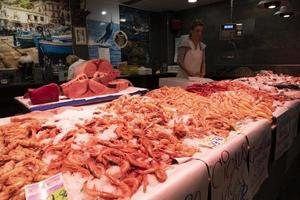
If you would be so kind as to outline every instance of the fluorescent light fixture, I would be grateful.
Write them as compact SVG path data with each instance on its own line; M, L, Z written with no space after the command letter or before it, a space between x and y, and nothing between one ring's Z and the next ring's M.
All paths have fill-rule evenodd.
M276 5L269 5L268 7L269 9L273 9L276 8Z
M120 18L120 22L126 22L126 19L124 18Z
M273 15L278 16L285 18L287 18L291 17L296 13L295 10L291 9L290 6L281 6L279 11L278 11Z
M106 15L107 13L107 11L103 10L102 12L101 10L101 15Z
M198 1L196 0L188 0L189 3L196 3Z
M257 5L257 7L267 9L273 9L279 7L281 4L281 0L261 0Z

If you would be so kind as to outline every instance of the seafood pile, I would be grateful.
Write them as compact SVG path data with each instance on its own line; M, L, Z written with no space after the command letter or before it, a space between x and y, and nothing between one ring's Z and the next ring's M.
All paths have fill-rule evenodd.
M223 137L227 137L230 131L235 129L236 123L247 118L255 119L259 119L263 118L271 120L274 109L271 101L258 95L254 96L242 90L221 92L211 94L209 97L203 97L193 93L188 92L180 88L174 87L165 87L151 91L147 95L147 96L158 99L165 104L175 106L179 114L190 114L196 122L202 126L204 130L208 131L212 134L218 135Z
M275 74L271 71L262 71L262 72L258 74L254 77L241 78L237 79L237 80L254 88L258 90L266 91L270 93L277 94L284 93L288 91L299 90L300 90L300 77L295 77L287 75L281 74ZM289 95L288 95L290 98L295 99Z
M1 127L2 154L0 162L1 184L0 182L1 199L20 199L24 199L24 185L39 181L62 171L66 178L71 176L80 177L81 182L76 183L80 187L76 192L82 195L81 198L73 194L73 187L66 183L66 188L71 199L113 199L129 199L140 187L145 193L150 178L163 183L167 178L166 170L174 162L175 158L192 156L198 149L184 145L182 140L188 133L184 127L185 121L179 121L179 117L174 108L161 106L160 101L146 97L132 97L124 96L119 99L105 105L94 111L91 115L87 115L83 123L75 123L73 128L61 123L55 119L53 124L49 123L50 119L43 123L23 118L21 122L15 122ZM15 159L14 154L20 151L24 153ZM105 183L102 188L99 183Z
M217 81L213 82L204 84L194 84L186 88L187 91L192 92L198 94L202 96L208 96L212 94L217 92L232 91L243 91L251 95L256 98L260 97L259 96L268 101L278 101L282 102L288 100L289 100L289 98L283 94L279 94L278 92L271 93L263 90L259 90L255 88L253 88L251 84L249 85L245 83L238 81Z
M174 112L168 111L160 105L158 101L145 97L132 97L124 96L94 111L93 119L86 120L84 124L76 124L75 128L67 133L56 146L50 141L44 149L45 157L52 157L47 170L52 173L57 173L61 172L70 173L78 173L85 178L82 188L86 195L84 199L99 197L106 199L129 199L142 185L143 191L146 191L148 183L148 175L152 175L160 182L164 182L167 178L166 170L177 157L191 157L197 150L197 149L183 145L181 140L182 134L179 130L172 135L172 131L177 128L169 124L170 120L174 117ZM104 179L114 192L105 190L105 188L98 188L96 183ZM41 134L40 138L50 138Z
M267 82L274 83L289 83L297 85L300 85L300 77L291 76L284 74L275 74L271 71L261 71L261 72L257 74L256 78L258 82L262 82L269 83Z
M24 192L25 185L43 180L50 176L62 172L69 199L83 200L102 199L130 199L137 191L146 192L148 187L153 180L159 183L167 180L167 171L177 158L183 158L190 157L195 153L200 151L199 146L186 144L186 140L200 140L208 136L214 135L226 138L232 130L236 130L236 124L244 120L272 119L272 114L274 110L273 101L279 98L265 92L256 90L246 85L236 81L223 81L212 83L204 87L212 88L203 95L189 92L177 87L164 87L150 92L143 96L124 96L91 110L75 109L61 109L51 112L32 113L0 127L0 200L13 199L25 199Z
M90 60L83 63L77 66L73 70L75 74L69 75L74 78L68 82L61 85L64 95L70 98L78 98L115 93L127 88L130 85L128 81L124 79L120 81L114 80L119 76L119 72L113 69L113 67L110 62L100 59L93 59L95 60ZM113 86L122 86L120 87L108 88L112 85Z
M24 189L23 187L28 184L42 180L50 176L47 170L47 166L41 159L43 152L40 143L36 139L36 133L40 130L41 126L41 122L36 120L26 120L21 122L14 122L0 127L0 199L3 200L7 199L16 200L23 199L25 198Z

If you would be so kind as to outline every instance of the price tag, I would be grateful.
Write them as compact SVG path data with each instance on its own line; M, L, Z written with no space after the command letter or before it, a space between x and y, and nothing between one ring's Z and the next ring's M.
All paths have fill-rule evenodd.
M67 195L67 193L65 189L63 188L61 188L57 190L50 195L47 200L68 200Z
M67 192L64 187L62 175L60 172L59 174L58 174L40 182L29 185L26 185L25 188L26 200L68 200L67 196Z
M202 139L201 138L200 145L200 146L208 148L213 148L222 144L225 143L226 139L225 138L212 135L207 137L206 137Z

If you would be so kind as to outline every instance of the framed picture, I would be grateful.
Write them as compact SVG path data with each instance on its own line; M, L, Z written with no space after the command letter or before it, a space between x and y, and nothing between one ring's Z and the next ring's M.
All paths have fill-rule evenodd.
M128 42L128 37L125 32L121 31L117 31L114 35L113 39L115 43L116 46L121 49L122 48L126 47L126 46Z
M87 39L86 28L84 27L74 27L75 39L75 40L76 45L86 45L87 43Z

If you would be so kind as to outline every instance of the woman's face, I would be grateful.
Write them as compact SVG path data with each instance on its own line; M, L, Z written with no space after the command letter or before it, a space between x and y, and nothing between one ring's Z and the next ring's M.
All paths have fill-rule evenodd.
M203 35L203 26L197 25L199 26L197 26L192 30L191 31L191 36L192 38L197 40L202 41Z

